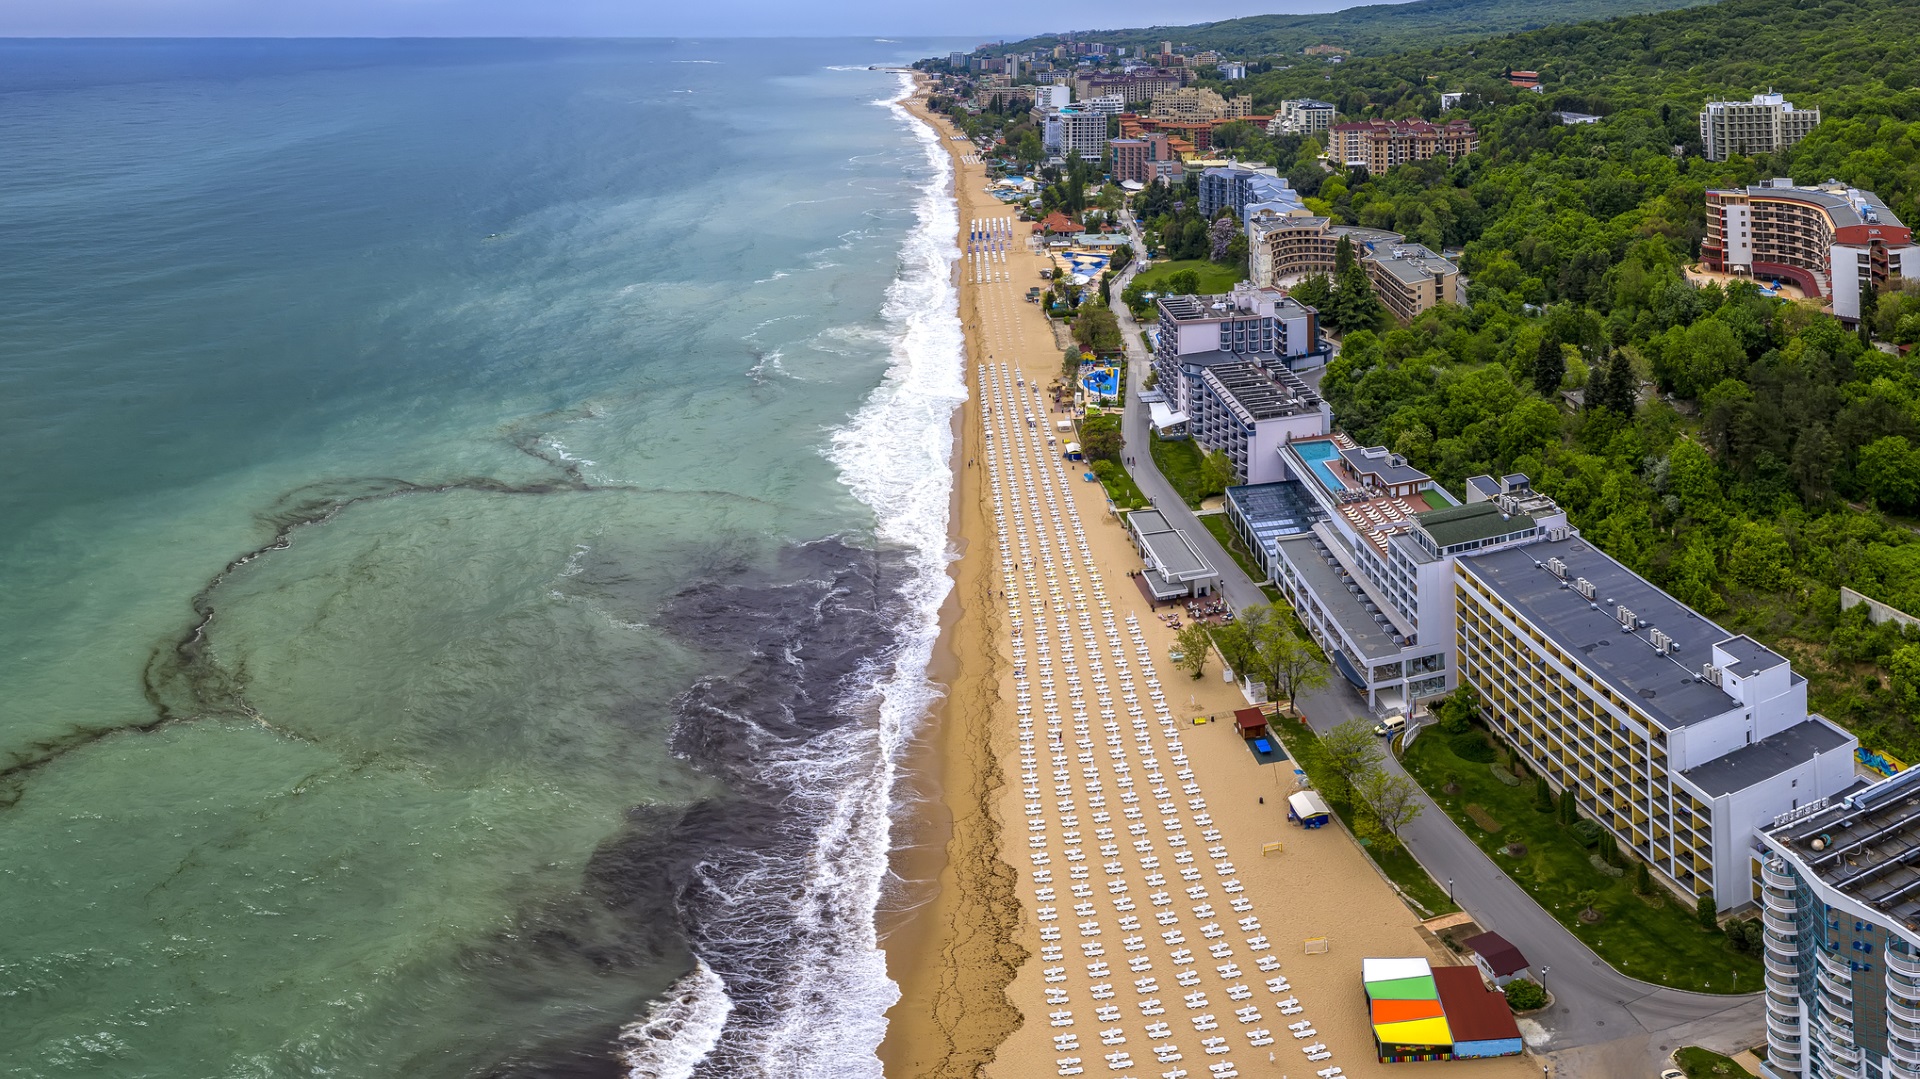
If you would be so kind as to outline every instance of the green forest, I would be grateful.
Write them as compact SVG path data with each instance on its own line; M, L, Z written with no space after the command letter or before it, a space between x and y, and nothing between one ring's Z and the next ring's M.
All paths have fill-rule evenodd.
M1392 52L1415 45L1481 38L1488 34L1688 6L1703 0L1415 0L1411 3L1374 5L1321 14L1254 16L1194 25L1083 32L1073 36L1121 47L1157 49L1163 40L1238 57L1294 53L1314 44L1332 44L1360 54ZM994 51L1021 52L1052 47L1068 37L1059 33L1013 42Z
M1407 327L1348 313L1344 349L1321 383L1340 423L1362 441L1387 444L1455 490L1471 474L1522 471L1562 503L1589 538L1687 603L1784 651L1810 680L1814 706L1896 757L1920 759L1920 638L1839 610L1841 585L1920 613L1920 540L1908 515L1920 512L1920 367L1891 347L1920 340L1920 293L1878 295L1860 333L1805 305L1764 297L1753 284L1695 286L1684 275L1704 233L1704 191L1787 175L1804 184L1835 178L1876 191L1907 222L1920 217L1920 91L1913 90L1920 5L1873 0L1854 5L1726 0L1720 4L1351 61L1338 67L1273 70L1250 79L1257 106L1308 94L1337 102L1346 116L1438 116L1440 92L1467 91L1464 113L1482 134L1481 149L1463 161L1404 164L1386 174L1306 175L1315 146L1272 144L1255 130L1241 132L1247 151L1309 180L1310 205L1344 223L1394 229L1430 246L1457 250L1471 283L1469 307L1439 307ZM1805 142L1779 155L1710 163L1698 156L1697 111L1708 96L1746 96L1772 86L1825 120ZM1497 76L1523 65L1543 72L1546 93L1517 91ZM1564 125L1552 113L1565 109L1602 115L1600 124Z

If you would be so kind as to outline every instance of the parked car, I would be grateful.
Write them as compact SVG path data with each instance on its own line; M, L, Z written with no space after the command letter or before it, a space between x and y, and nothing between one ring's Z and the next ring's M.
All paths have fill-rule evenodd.
M1387 737L1398 735L1404 731L1407 721L1405 715L1393 715L1386 718L1374 727L1373 732L1376 736Z

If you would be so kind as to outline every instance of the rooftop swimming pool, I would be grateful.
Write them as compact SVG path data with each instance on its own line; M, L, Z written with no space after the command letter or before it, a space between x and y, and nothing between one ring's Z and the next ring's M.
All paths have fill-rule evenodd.
M1330 438L1292 443L1292 448L1314 473L1327 490L1337 492L1346 490L1345 484L1335 477L1327 463L1331 459L1338 456L1340 450Z
M1070 268L1071 273L1092 277L1096 277L1105 270L1110 263L1111 257L1105 254L1096 254L1080 251L1067 251L1061 256Z

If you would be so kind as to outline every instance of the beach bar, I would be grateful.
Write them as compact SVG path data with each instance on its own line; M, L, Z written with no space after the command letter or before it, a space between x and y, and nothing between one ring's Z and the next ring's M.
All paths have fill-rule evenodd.
M1378 1059L1383 1063L1469 1059L1518 1055L1524 1047L1503 994L1486 989L1475 966L1433 968L1425 958L1369 958L1362 961L1363 984L1368 1000Z

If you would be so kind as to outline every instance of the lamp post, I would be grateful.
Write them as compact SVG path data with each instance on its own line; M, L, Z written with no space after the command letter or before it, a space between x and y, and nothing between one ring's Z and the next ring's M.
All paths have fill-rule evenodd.
M1550 966L1543 966L1541 969L1540 983L1543 990L1546 988L1546 976L1550 970Z
M1449 877L1447 881L1448 898L1450 903L1455 902L1453 889L1454 883L1453 878Z

